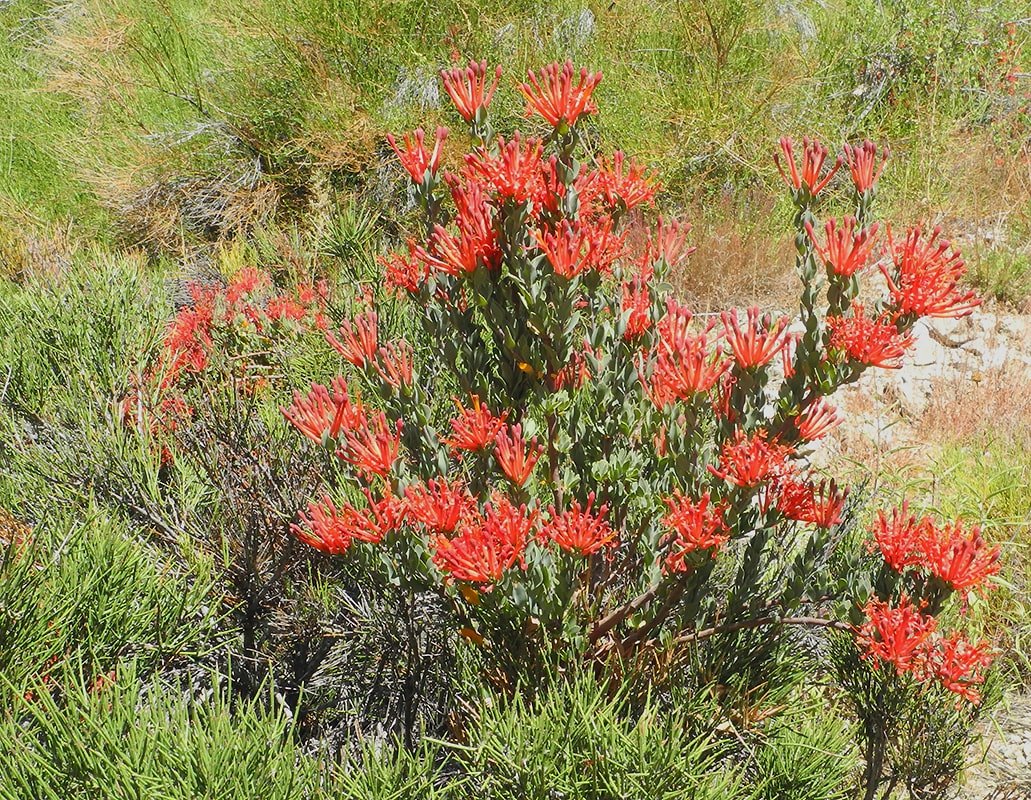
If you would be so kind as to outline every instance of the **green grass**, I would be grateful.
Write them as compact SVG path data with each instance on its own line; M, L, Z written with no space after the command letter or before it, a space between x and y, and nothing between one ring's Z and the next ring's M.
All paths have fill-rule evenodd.
M607 149L620 147L652 164L666 185L666 205L690 207L695 217L722 213L713 201L777 181L769 155L779 135L817 134L836 146L845 138L867 136L891 143L896 153L885 208L908 217L941 211L963 190L963 178L943 155L1000 116L1013 121L1015 101L1002 91L996 55L1006 43L1004 23L1021 15L1022 3L799 3L789 6L755 0L724 0L615 4L573 2L464 3L417 0L210 0L99 0L61 4L19 0L0 9L0 34L6 41L0 57L0 203L28 222L4 232L5 238L45 237L71 221L76 237L137 243L166 251L238 233L271 219L299 220L317 229L326 215L326 200L368 190L386 159L385 132L459 121L442 101L434 74L454 58L483 57L506 68L505 87L495 100L499 118L509 119L523 108L512 85L529 67L566 57L605 73L592 137ZM1016 44L1027 52L1027 36L1021 31ZM737 215L751 218L746 202Z

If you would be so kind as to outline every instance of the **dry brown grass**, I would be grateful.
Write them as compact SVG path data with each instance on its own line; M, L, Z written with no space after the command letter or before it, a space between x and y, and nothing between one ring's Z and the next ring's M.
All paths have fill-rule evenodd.
M677 291L685 295L694 307L701 311L756 304L778 308L794 308L797 304L799 287L794 271L794 249L791 230L786 228L776 233L770 233L768 222L774 210L774 200L767 194L753 193L742 201L722 200L715 209L710 203L703 214L700 204L684 215L694 226L688 241L698 248L672 278Z
M1018 448L1031 449L1031 370L1015 366L976 375L971 378L955 379L938 382L927 407L917 423L917 435L930 442L969 442L999 438Z

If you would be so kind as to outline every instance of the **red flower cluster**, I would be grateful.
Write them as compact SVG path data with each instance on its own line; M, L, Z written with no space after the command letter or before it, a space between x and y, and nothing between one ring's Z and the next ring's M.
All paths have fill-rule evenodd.
M881 510L872 527L873 543L880 551L886 563L899 573L911 568L922 569L962 593L982 587L990 576L998 574L1000 551L998 546L989 547L982 537L979 527L975 526L967 533L959 522L949 525L939 526L929 517L918 518L908 513L908 503L903 503L901 509L893 509L890 518Z
M434 145L431 152L427 153L425 145L425 134L422 129L418 129L410 136L406 135L403 140L403 147L399 147L394 137L388 133L387 139L402 165L414 183L421 184L429 177L435 177L439 167L439 160L443 143L446 139L448 132L446 128L437 127Z
M878 667L883 664L891 664L899 675L909 673L919 682L938 681L943 687L975 705L981 701L977 687L984 681L984 672L993 660L987 643L972 644L956 632L946 638L937 634L937 619L923 612L904 594L896 607L875 598L865 606L866 621L856 632L857 642L865 658Z
M527 512L526 506L515 507L504 495L497 495L485 509L483 514L469 513L461 520L457 535L450 538L441 532L431 537L431 545L434 550L432 558L434 563L448 579L485 585L496 583L522 557L536 519L536 514Z
M806 410L792 420L799 437L803 441L815 441L840 425L844 418L838 409L823 398L820 398L807 407Z
M671 547L663 562L666 572L684 572L692 568L687 558L690 554L700 550L712 549L712 556L729 540L729 532L724 517L726 503L712 503L708 491L696 502L677 491L664 500L670 510L663 518L663 525L671 530L662 540Z
M339 330L342 341L331 332L327 331L325 335L328 342L345 360L359 368L364 368L374 361L379 349L378 336L378 318L374 310L356 315L353 321L345 319Z
M779 484L776 490L776 508L788 519L810 523L822 528L828 528L841 522L841 516L847 492L839 489L834 481L823 481L817 485L811 481L789 478Z
M794 454L794 449L790 446L774 440L770 441L766 430L761 429L750 435L741 430L736 431L734 438L724 443L719 456L719 468L709 465L709 470L713 475L739 487L746 488L756 487L769 481L777 481L786 476L790 469L788 461Z
M403 505L401 500L389 494L377 502L366 488L367 507L360 509L347 502L338 507L328 495L324 495L320 502L309 503L307 514L301 514L302 525L291 524L291 531L303 542L323 552L336 555L346 552L354 541L378 544L389 533L398 529L403 521Z
M827 322L830 334L829 348L843 352L848 359L863 365L894 369L901 367L901 361L912 342L912 335L900 333L892 315L885 311L877 318L866 317L863 303L857 301L852 304L852 314L846 317L840 316L828 318Z
M852 179L857 191L862 194L873 188L882 173L891 150L885 146L881 152L880 164L877 163L877 147L872 141L866 140L856 147L849 144L844 145L845 159L849 167Z
M596 113L598 109L591 96L603 76L600 72L590 74L586 68L580 70L578 83L574 84L574 68L572 62L567 60L564 65L551 64L536 72L528 71L528 83L522 83L519 87L527 102L527 115L538 113L555 128L559 128L564 124L572 128L581 115Z
M566 221L553 232L534 231L534 237L541 251L547 258L557 275L567 279L571 279L591 270L604 274L610 270L612 265L621 255L625 237L613 234L611 218L603 217L599 221L580 222L573 224Z
M700 393L708 392L729 368L732 363L723 358L720 350L716 345L723 333L710 337L715 323L711 324L699 333L692 334L689 329L692 317L690 311L670 300L667 304L667 312L657 325L658 342L655 354L655 363L650 379L642 378L642 383L655 406L662 407L676 400L687 400Z
M473 395L471 399L472 407L467 409L456 397L455 402L459 410L459 416L450 421L454 436L446 441L449 446L456 450L477 451L482 450L493 444L508 415L507 410L498 417L493 416L488 407L480 402L478 396Z
M805 226L816 251L823 260L829 272L843 278L850 278L864 269L876 243L877 224L857 231L857 222L854 217L846 216L840 228L833 218L826 223L826 245L821 247L811 223L807 221Z
M305 396L295 391L293 403L289 406L281 408L284 417L304 435L313 441L320 443L337 439L342 430L354 430L366 424L366 415L360 399L352 404L344 378L337 376L332 383L332 394L326 387L316 383L312 384L310 392Z
M498 136L497 155L493 155L482 149L466 155L468 178L481 180L501 198L521 203L531 199L536 192L541 171L542 141L531 138L524 141L517 132L507 143L503 137Z
M797 191L806 186L811 197L815 197L824 189L841 166L840 156L821 179L821 173L828 154L828 149L815 140L804 137L801 170L796 164L793 141L788 137L783 137L779 143L784 158L788 165L789 174L785 172L778 154L774 154L775 163L782 177L787 185Z
M936 227L925 240L921 228L917 226L908 230L904 238L897 242L893 239L889 226L888 239L894 270L885 265L881 269L888 283L892 301L898 313L943 318L955 318L967 315L980 304L973 291L961 291L958 285L966 270L964 261L948 241L938 241L942 229Z
M786 345L788 320L785 316L773 324L768 314L760 320L760 309L753 306L747 310L747 322L742 329L735 311L723 311L721 317L728 342L737 364L743 370L767 365Z
M521 425L517 424L507 429L499 430L495 438L495 449L494 454L498 464L508 479L517 486L522 487L527 481L542 453L544 448L538 444L536 438L532 439L527 445L523 438Z
M548 510L548 520L543 524L539 537L542 541L555 543L564 551L587 556L617 544L617 532L612 529L605 518L608 508L607 504L601 505L594 514L591 509L596 497L593 492L588 495L586 506L582 508L579 502L575 500L565 511L559 512L551 505Z
M476 503L465 484L459 480L451 483L441 478L410 486L405 491L406 512L410 522L423 524L434 534L443 534L455 532L464 518L476 511Z
M647 174L644 166L632 160L627 161L622 151L616 151L612 157L611 167L603 157L600 161L597 171L585 173L584 177L577 187L582 196L592 199L601 199L609 210L631 210L641 205L653 203L658 187L653 177Z
M466 69L443 70L440 74L445 89L459 113L466 122L472 123L480 112L488 107L498 86L502 72L501 66L496 67L493 83L488 87L486 63L471 61Z

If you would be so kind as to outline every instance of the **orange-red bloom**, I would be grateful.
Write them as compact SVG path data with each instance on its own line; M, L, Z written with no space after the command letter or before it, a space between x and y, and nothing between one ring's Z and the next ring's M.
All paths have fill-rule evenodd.
M471 515L465 519L457 535L452 538L439 534L432 537L431 544L434 550L433 561L448 579L487 585L498 582L503 576L523 555L536 514L527 512L526 506L515 507L504 495L498 495L487 506L483 516Z
M379 349L379 360L372 363L383 382L396 390L403 386L411 386L413 381L414 355L411 347L404 339L397 342L392 342Z
M872 141L866 140L858 146L854 147L846 143L844 147L845 157L856 189L861 195L874 186L882 173L886 162L890 154L890 150L886 145L881 151L880 164L877 163L877 147Z
M583 182L580 186L583 196L590 199L600 198L609 209L631 210L643 204L648 204L653 201L658 188L653 177L645 172L645 167L632 159L628 161L621 151L613 153L611 166L606 160L602 159L597 170L586 174Z
M493 443L508 415L507 410L495 418L486 405L481 403L478 396L471 395L471 408L465 408L459 399L455 397L455 402L459 410L459 415L450 422L454 435L445 442L455 450L479 451L484 449Z
M353 321L345 320L340 327L339 331L343 341L339 340L330 332L326 332L325 336L329 344L343 356L345 360L357 367L363 368L368 364L374 362L379 349L378 342L378 334L377 315L373 310L356 316Z
M427 176L435 176L439 166L439 160L442 146L448 134L447 128L437 127L434 145L432 151L428 153L425 146L425 132L421 129L417 129L412 136L405 135L403 141L403 147L399 147L393 135L387 134L388 142L414 183L421 185Z
M991 547L983 540L979 526L973 526L968 535L963 529L962 522L958 522L940 527L931 525L928 529L922 546L923 565L934 575L962 593L983 585L988 578L999 573L1000 550L998 546Z
M778 154L774 153L774 161L784 181L796 191L801 189L803 185L807 187L810 195L815 198L827 185L841 166L840 156L821 179L820 174L829 151L815 139L804 138L801 170L796 164L793 141L788 137L783 137L779 143L790 174L785 172Z
M794 426L800 439L804 441L815 441L840 425L844 418L840 411L824 398L820 398L807 407L807 409L792 420Z
M596 222L580 222L573 224L565 220L554 233L537 231L533 233L538 246L551 264L556 274L568 280L590 270L605 274L621 254L625 236L613 234L611 218L606 217Z
M682 572L691 568L687 558L691 553L701 550L712 549L712 556L729 540L729 532L723 516L726 509L725 503L712 503L708 491L697 501L683 495L677 490L673 496L665 499L669 511L663 518L663 525L671 530L662 540L671 547L663 563L666 572Z
M548 520L543 526L540 533L541 540L556 543L562 550L587 556L607 547L614 547L617 542L617 534L604 518L608 510L607 503L600 506L594 514L592 508L596 495L592 492L588 496L586 506L581 508L579 501L574 501L570 507L560 513L551 505L548 510Z
M826 246L821 248L811 223L807 221L805 225L816 251L822 259L830 272L844 278L850 278L865 268L876 241L877 225L857 231L857 220L851 216L846 216L840 228L834 219L829 219L825 226L826 236Z
M574 67L570 60L563 65L556 63L548 65L535 74L532 70L528 71L528 83L522 83L519 87L527 102L527 115L538 113L554 127L559 128L563 122L572 128L581 115L596 113L598 109L590 97L603 76L600 72L589 74L586 68L580 70L578 83L574 85Z
M345 443L337 453L339 457L352 465L367 477L375 476L384 477L389 474L398 456L402 426L402 421L398 419L392 429L383 411L379 411L369 419L368 424L345 432Z
M960 291L959 282L966 272L965 263L949 241L937 241L942 229L936 227L925 241L920 226L909 229L901 242L894 241L889 225L888 244L892 257L894 270L883 264L881 269L887 281L893 303L900 314L945 318L957 318L967 315L980 304L973 291Z
M459 525L467 516L476 514L476 503L463 482L459 480L450 483L444 478L430 479L426 484L414 484L405 490L406 513L410 520L421 523L437 534L451 533L458 529Z
M876 318L867 318L863 304L857 301L852 304L852 315L827 318L827 323L831 333L829 344L831 348L841 351L851 360L863 365L894 369L901 367L901 360L912 342L911 334L900 334L891 316L886 311Z
M336 439L342 430L348 430L365 425L365 413L360 401L353 404L350 399L347 386L343 378L339 376L333 380L332 393L324 386L313 382L310 392L305 396L295 391L293 402L290 406L281 408L284 417L304 435L317 443L321 443L326 439Z
M523 140L516 134L507 142L499 135L497 146L498 154L493 156L481 149L466 155L466 162L471 176L478 176L483 179L486 185L500 197L523 203L536 193L540 172L540 158L542 150L542 143L535 139Z
M981 696L977 687L984 682L985 671L994 658L987 642L981 642L975 645L968 641L959 632L954 632L948 637L940 638L930 651L928 658L928 672L945 688L958 696L957 700L964 699L975 705L980 704Z
M529 443L524 442L521 425L517 424L512 426L507 430L503 429L498 431L495 437L495 446L494 455L500 467L506 476L516 485L521 487L525 484L533 470L543 451L543 446L538 444L536 438L531 439Z
M847 492L839 490L834 481L823 481L818 485L808 481L789 479L778 486L776 490L776 508L788 519L810 523L822 528L828 528L841 522L841 516Z
M723 311L721 317L728 342L739 367L747 369L766 365L785 347L788 321L786 316L773 323L768 314L760 320L760 309L754 306L747 310L747 322L743 329L738 320L736 311Z
M714 346L722 335L718 334L710 338L715 322L696 334L689 333L692 312L668 299L667 312L659 322L657 328L658 344L656 350L655 362L650 380L640 377L650 399L660 408L677 399L687 400L699 393L708 392L729 368L732 362L723 358L719 348Z
M379 543L385 535L397 529L402 522L401 500L389 494L379 501L374 501L370 492L366 489L367 508L359 509L347 502L338 508L327 494L318 502L309 503L307 514L301 513L302 525L291 524L291 530L301 541L323 552L331 554L343 554L355 540L371 543Z
M707 468L714 475L740 487L755 487L768 480L782 478L788 470L788 460L795 452L791 446L768 440L767 430L761 429L749 436L744 431L739 429L732 440L725 442L721 450L719 460L719 469L711 465Z
M502 71L500 64L495 70L493 83L488 86L487 80L486 62L471 61L465 69L442 70L440 74L445 89L462 118L470 123L475 120L480 110L488 107L498 86Z
M932 637L937 627L937 621L933 616L925 614L904 595L896 608L876 598L870 600L864 610L867 621L857 630L857 642L865 657L876 667L884 663L891 664L899 674L911 672L918 681L926 677L928 658L933 641Z
M384 278L386 286L392 290L403 290L411 294L417 293L428 275L428 270L425 264L415 257L416 245L410 240L409 245L409 254L407 258L399 253L393 253L385 257L379 257L378 261L384 269Z
M908 513L908 501L904 501L901 508L892 508L890 519L883 510L878 510L877 517L871 528L874 538L874 543L881 553L886 563L900 573L908 567L918 565L922 562L924 543L928 537L927 528L933 524L929 517L918 518Z

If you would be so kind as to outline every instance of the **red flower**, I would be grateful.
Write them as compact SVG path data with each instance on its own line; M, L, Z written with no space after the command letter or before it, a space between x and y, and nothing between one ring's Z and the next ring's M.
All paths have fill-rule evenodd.
M642 273L631 280L622 284L621 289L621 309L626 318L626 323L623 338L629 341L638 337L647 331L652 326L651 311L651 298L648 282L644 275L642 269Z
M611 166L602 159L598 169L586 175L582 193L588 198L600 197L610 209L619 209L630 210L638 206L653 202L657 189L653 177L646 174L644 166L637 163L633 160L627 161L624 154L619 150L613 154Z
M343 341L338 340L331 332L326 332L325 336L329 344L343 356L345 360L357 367L363 368L368 364L374 362L379 349L378 342L378 333L377 316L375 312L370 311L356 316L353 321L345 320L339 330Z
M968 534L963 530L961 522L939 528L932 524L928 526L922 545L922 564L934 575L962 593L982 585L986 579L999 573L999 546L989 547L982 537L979 526L974 526Z
M814 441L820 438L841 424L843 416L838 409L823 398L820 398L808 406L806 410L792 420L800 439L804 441Z
M482 518L477 515L468 517L461 526L457 536L451 539L439 534L431 538L431 544L435 551L432 557L435 565L450 579L487 585L498 582L503 576L523 555L536 514L527 514L526 506L515 507L504 495L498 495L486 508Z
M874 186L882 173L890 152L889 147L884 147L881 152L880 165L877 164L877 147L872 141L866 140L856 148L849 144L844 145L845 158L850 170L853 181L857 191L862 195Z
M586 68L581 69L578 83L573 85L574 69L571 60L561 66L557 63L550 64L536 73L528 71L528 83L520 84L520 90L527 101L527 115L538 113L554 127L559 128L564 123L572 127L581 115L597 113L598 108L591 99L591 95L602 78L601 72L589 74Z
M924 545L928 536L928 528L934 525L928 516L919 519L908 513L908 501L904 501L900 509L892 509L890 518L880 509L871 529L876 547L879 549L886 563L897 572L901 572L908 567L921 564L923 560Z
M605 503L592 514L592 506L596 495L592 492L588 495L586 507L582 508L577 500L567 509L559 514L553 505L548 508L549 519L542 528L540 535L541 540L554 542L565 552L576 552L585 556L590 555L606 547L614 547L617 542L617 535L604 518L609 507Z
M384 412L380 411L369 420L368 425L345 431L346 444L337 452L338 456L355 467L366 477L377 476L384 477L389 474L398 455L402 422L399 418L395 424L393 432Z
M711 465L707 468L715 476L740 487L755 487L767 480L783 477L788 469L788 459L794 452L792 447L773 441L768 441L768 433L762 429L749 436L739 429L732 440L724 443L719 458L719 470Z
M333 390L332 395L326 387L316 383L312 384L310 393L306 397L295 391L293 403L288 407L281 407L284 417L304 435L317 443L321 443L326 439L336 439L342 430L353 429L365 425L365 414L361 402L351 403L344 378L338 376L333 382Z
M676 491L673 496L664 500L670 510L663 518L663 524L672 531L662 540L671 544L671 550L665 559L665 570L669 572L682 572L691 569L686 557L697 550L713 549L713 556L729 539L729 531L723 517L726 507L725 503L714 504L710 502L710 495L708 491L696 502Z
M370 543L379 543L385 535L397 529L402 522L401 505L399 499L389 494L379 501L374 501L370 493L366 490L368 505L366 509L359 509L345 502L339 509L328 495L324 495L319 503L309 503L307 514L301 513L302 526L291 524L291 531L303 542L323 552L331 554L341 554L349 548L354 540Z
M384 278L387 288L395 290L403 290L411 294L417 294L428 274L428 269L415 258L415 242L409 242L409 257L405 258L402 254L394 253L386 257L378 257L379 262L384 268Z
M625 237L612 234L612 219L607 217L593 223L581 222L573 224L565 220L555 233L535 231L533 235L539 247L548 259L556 273L567 280L591 270L604 274L620 256Z
M422 129L417 129L412 136L406 135L403 140L403 149L399 147L394 137L388 133L387 140L415 184L422 184L428 175L435 176L438 170L441 147L447 136L448 132L446 128L438 127L436 131L434 146L431 153L427 153L424 140L426 135Z
M670 268L677 266L682 259L693 253L696 248L692 247L685 247L685 239L687 234L691 229L691 225L674 221L666 222L660 217L653 232L649 232L649 237L641 263L650 267L660 260L664 261Z
M864 610L867 620L857 631L857 642L865 658L871 661L875 667L885 663L893 665L899 675L910 671L918 681L926 677L929 655L938 621L932 616L924 614L904 595L897 607L891 607L888 603L875 598L870 600Z
M410 345L406 341L402 340L396 343L391 342L379 349L379 361L372 363L382 381L396 390L403 386L408 386L412 385L414 364L413 351Z
M891 316L886 311L875 319L866 317L863 304L857 301L852 304L852 315L847 317L831 317L826 320L831 333L829 345L832 349L840 350L851 360L863 365L894 369L901 367L901 360L912 342L910 334L900 334Z
M908 230L904 239L897 243L892 239L890 226L888 230L888 243L894 263L894 273L885 265L880 266L889 286L893 303L900 313L942 318L957 318L967 315L980 304L973 291L960 292L959 282L966 272L964 261L948 241L937 242L942 229L936 227L926 240L922 239L922 229L918 226Z
M791 479L784 482L777 489L776 505L779 511L789 519L810 523L822 528L827 528L840 523L847 491L839 491L834 481L822 481L818 486L809 481Z
M786 344L786 330L789 321L785 316L773 324L768 314L760 320L760 309L753 306L747 310L747 323L744 329L739 324L736 311L723 311L721 317L727 338L739 368L746 369L767 365Z
M525 484L533 470L543 451L543 446L539 445L534 437L528 444L523 441L521 425L517 424L510 427L507 431L503 429L498 431L495 438L495 457L504 474L516 485L521 487Z
M984 682L984 672L994 659L987 641L975 645L966 640L960 633L954 632L949 637L939 639L930 651L928 659L928 672L948 690L975 705L980 704L981 696L976 687Z
M830 219L826 224L826 246L821 248L811 223L807 221L805 225L816 251L820 256L831 273L844 278L849 278L863 270L876 242L877 225L856 231L857 222L854 217L846 216L843 221L842 226L838 228L834 219Z
M485 110L489 105L498 86L502 71L500 65L496 68L493 82L488 88L486 73L486 62L470 61L466 69L441 70L440 74L445 89L459 113L467 122L473 123L481 109Z
M436 534L451 533L458 529L460 522L468 516L476 513L475 501L461 480L449 484L444 478L430 480L424 484L414 484L406 489L405 494L407 515L410 519L423 524Z
M466 409L456 397L455 402L459 410L459 416L450 421L454 436L445 442L455 450L478 451L484 449L494 441L508 415L507 410L498 417L493 416L487 406L480 403L478 396L471 395L472 408Z
M796 165L792 139L784 136L779 142L781 150L789 168L790 175L785 172L778 155L774 153L774 161L784 181L796 191L805 186L812 197L816 197L828 184L841 165L840 156L835 162L833 166L821 180L820 175L829 150L814 139L804 138L801 171Z
M539 163L543 144L537 139L527 139L524 143L516 133L507 144L502 136L498 137L498 155L492 156L482 149L466 155L466 161L471 175L480 176L492 190L501 197L522 203L531 198L536 191L540 173Z
M642 380L649 397L659 408L677 399L686 400L699 393L708 392L728 369L731 362L722 358L719 349L713 346L722 334L709 338L715 323L710 324L706 329L697 334L690 334L689 327L692 316L690 311L668 299L666 315L659 321L657 328L658 343L656 351L656 358L650 381Z

